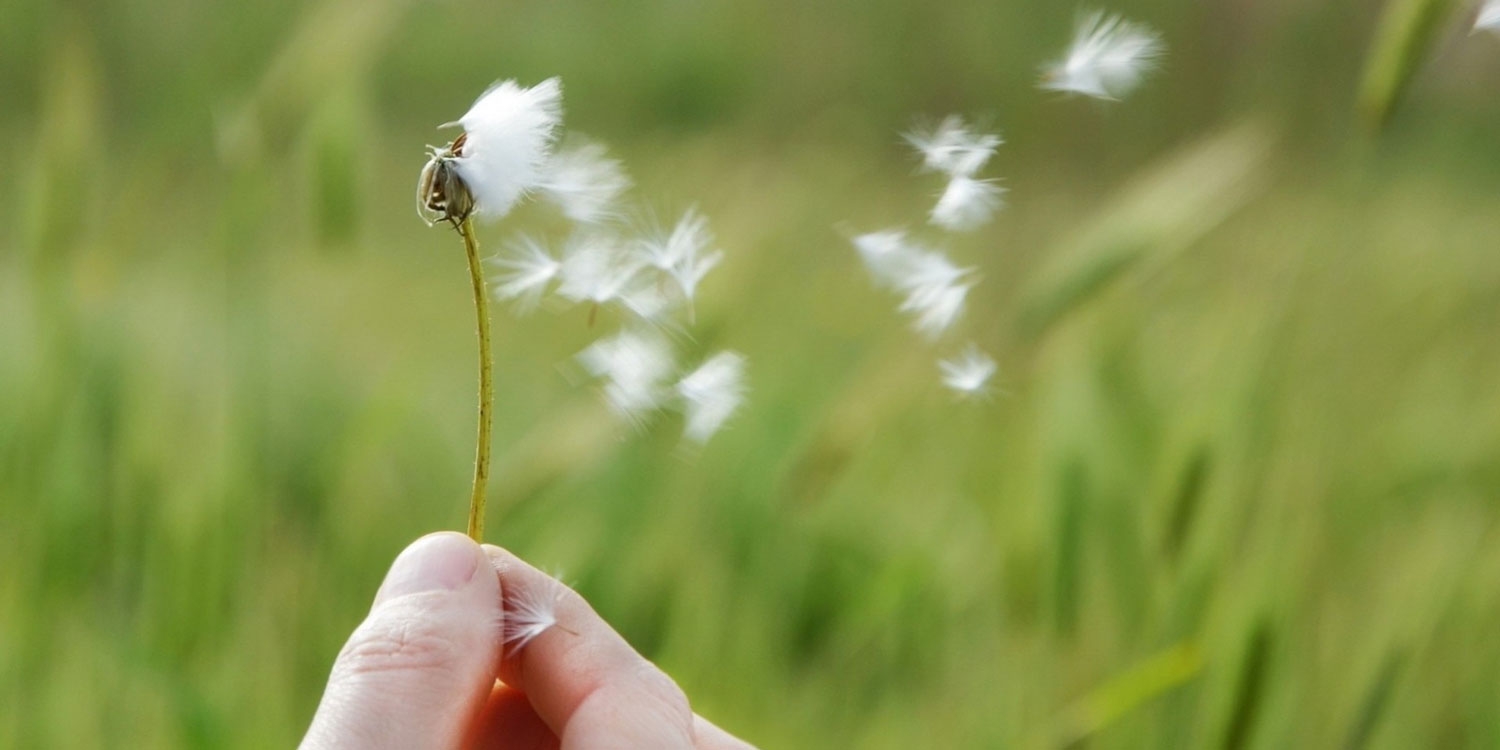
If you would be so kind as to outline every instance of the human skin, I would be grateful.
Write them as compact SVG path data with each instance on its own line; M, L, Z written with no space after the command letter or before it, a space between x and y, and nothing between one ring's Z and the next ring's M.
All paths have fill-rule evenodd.
M477 544L462 534L443 532L420 538L399 555L379 590L369 615L356 629L336 659L325 693L301 746L304 750L446 748L493 748L506 750L647 748L660 749L741 750L751 747L693 713L685 695L665 673L642 657L578 595L500 547ZM504 646L505 592L546 590L557 587L557 624L518 649Z

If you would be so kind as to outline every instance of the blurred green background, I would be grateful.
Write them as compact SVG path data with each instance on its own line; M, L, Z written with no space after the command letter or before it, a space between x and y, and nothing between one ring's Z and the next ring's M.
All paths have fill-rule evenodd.
M331 662L397 551L422 532L463 526L472 453L473 317L460 244L414 217L411 194L425 146L494 79L563 76L568 128L606 141L635 174L640 201L667 218L696 203L711 219L728 259L704 282L688 352L735 348L750 356L751 403L721 436L685 455L673 418L633 432L557 367L618 321L577 311L517 318L497 308L497 472L491 492L490 538L569 579L629 640L678 679L701 713L764 747L1500 748L1500 230L1500 38L1467 35L1467 4L1418 30L1431 44L1395 44L1412 84L1380 133L1355 114L1371 40L1396 35L1367 0L1114 0L1107 7L1159 27L1171 52L1162 71L1123 104L1068 100L1035 90L1038 67L1065 47L1077 8L1058 2L556 0L537 2L0 0L0 722L0 747L256 748L294 745L310 718ZM1013 192L998 222L950 247L985 277L951 342L924 345L868 280L844 234L920 222L939 188L898 141L914 118L951 112L1003 129L1008 140L992 169ZM934 360L972 339L998 357L1000 392L989 402L957 403L939 387ZM526 211L480 233L487 248L548 217Z

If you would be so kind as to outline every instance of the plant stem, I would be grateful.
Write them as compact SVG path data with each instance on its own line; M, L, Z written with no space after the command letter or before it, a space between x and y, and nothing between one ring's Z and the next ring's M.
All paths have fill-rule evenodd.
M474 474L466 533L477 542L482 540L485 515L486 487L489 473L493 412L493 386L490 323L487 291L471 219L465 218L457 228L464 241L471 278L477 318L477 331L479 347L479 419Z

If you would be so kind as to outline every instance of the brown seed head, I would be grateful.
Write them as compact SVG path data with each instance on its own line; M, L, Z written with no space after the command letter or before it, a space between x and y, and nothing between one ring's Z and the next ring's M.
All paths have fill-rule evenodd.
M421 172L417 191L418 211L420 216L430 224L439 221L447 221L457 226L470 216L474 209L474 198L458 173L454 163L461 155L468 134L462 134L443 149L433 149L430 159Z

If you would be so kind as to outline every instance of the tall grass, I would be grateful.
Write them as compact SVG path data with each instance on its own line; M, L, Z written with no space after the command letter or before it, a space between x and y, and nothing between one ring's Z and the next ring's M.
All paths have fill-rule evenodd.
M418 532L461 525L473 436L465 259L434 246L408 206L431 111L448 111L495 73L576 72L570 126L609 137L650 193L701 204L730 253L701 294L695 347L733 346L753 362L751 406L696 457L682 456L673 423L626 429L554 368L602 332L579 313L496 319L497 453L491 504L507 519L497 541L566 575L613 624L682 683L701 713L767 747L1492 747L1500 744L1499 643L1500 341L1500 274L1491 169L1460 167L1441 124L1415 126L1361 161L1271 144L1169 73L1139 100L1106 110L1024 93L1033 73L958 61L952 49L1044 50L1021 20L1064 34L1072 9L974 11L993 40L963 29L962 12L885 2L812 36L723 2L657 15L578 4L516 9L493 47L439 65L446 37L429 26L478 7L396 14L351 68L328 62L308 84L278 49L321 55L295 28L246 15L231 34L184 3L162 6L260 64L253 76L208 66L193 103L159 103L138 83L146 47L179 31L133 22L125 4L105 4L126 36L107 37L89 14L18 15L49 42L25 107L0 116L13 168L0 172L5 247L0 256L0 747L262 747L291 745L306 726L331 661L395 553ZM995 228L953 251L985 273L962 331L999 355L1003 393L987 404L956 404L831 225L838 218L884 222L923 202L895 136L912 110L984 110L1017 121L1001 163L1015 202ZM789 56L815 41L858 51L915 38L910 70L819 54L800 84L773 75L755 44L682 41L734 28ZM215 148L206 103L275 100L278 75L314 87L257 119L256 149ZM621 90L583 63L600 22L639 28L643 71L616 59ZM1136 5L1181 39L1196 5L1164 1ZM841 74L861 83L868 111L841 97L809 108ZM655 94L681 105L680 115L600 110ZM681 59L706 61L707 94L684 83ZM817 113L794 128L766 127L778 112ZM786 14L834 14L785 2Z

